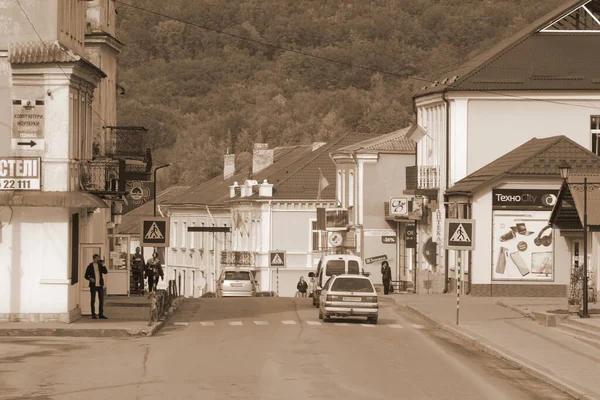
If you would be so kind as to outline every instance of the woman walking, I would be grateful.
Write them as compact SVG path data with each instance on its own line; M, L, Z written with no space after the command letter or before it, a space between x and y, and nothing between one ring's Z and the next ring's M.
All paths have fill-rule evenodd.
M164 281L164 275L158 253L154 252L151 259L148 262L146 268L146 275L148 282L149 292L155 290L158 283L159 277Z

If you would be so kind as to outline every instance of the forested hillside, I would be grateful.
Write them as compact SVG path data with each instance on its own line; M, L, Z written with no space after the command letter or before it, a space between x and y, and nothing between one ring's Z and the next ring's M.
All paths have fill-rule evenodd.
M345 132L369 132L383 134L407 126L412 112L412 93L426 83L409 78L414 77L435 80L439 75L503 39L555 7L560 0L240 0L126 0L131 4L212 29L207 29L118 4L118 36L126 45L120 57L119 84L127 90L119 99L119 125L142 125L148 127L155 163L184 160L161 173L161 182L195 184L213 176L222 170L222 156L227 150L238 154L251 151L253 142L267 142L270 146L327 141ZM318 56L388 72L393 75L332 63L225 35L216 30Z

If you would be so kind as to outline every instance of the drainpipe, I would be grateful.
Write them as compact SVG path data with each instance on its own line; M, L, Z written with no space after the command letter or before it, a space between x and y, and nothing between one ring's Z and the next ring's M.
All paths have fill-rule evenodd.
M442 94L442 99L446 106L446 141L445 139L446 155L445 165L446 173L445 186L447 186L449 181L449 157L450 153L449 149L450 129L450 104L446 97L446 90ZM443 293L448 293L449 273L449 268L448 259L449 253L447 249L445 249L444 265L444 288ZM446 218L448 218L447 207L445 204L446 212ZM471 275L469 273L469 280ZM446 200L444 196L444 200ZM470 289L470 282L469 287Z

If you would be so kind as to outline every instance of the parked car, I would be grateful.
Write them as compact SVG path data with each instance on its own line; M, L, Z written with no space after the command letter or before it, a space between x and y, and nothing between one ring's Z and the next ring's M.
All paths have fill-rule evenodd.
M362 262L361 258L355 255L343 254L336 254L334 255L326 255L321 258L318 264L316 276L317 280L317 287L313 295L313 305L319 308L320 294L323 286L332 275L354 274L361 274Z
M377 324L379 307L377 293L369 278L361 275L341 275L330 278L322 289L319 306L319 311L318 318L327 322L332 317L366 317L370 323Z
M250 269L236 268L224 268L217 282L217 297L253 297L257 294L258 286Z

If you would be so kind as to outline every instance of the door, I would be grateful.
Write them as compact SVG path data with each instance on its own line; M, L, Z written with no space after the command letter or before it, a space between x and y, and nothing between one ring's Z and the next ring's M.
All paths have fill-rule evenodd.
M131 260L130 247L130 238L125 235L109 235L109 256L105 263L108 270L108 274L105 279L106 291L107 295L128 295L130 290L130 277L131 269L130 264Z
M100 244L81 244L79 249L79 273L80 295L80 306L82 315L91 315L90 295L89 282L84 277L87 266L93 261L93 255L98 254L102 260L103 258L102 250L104 245Z

